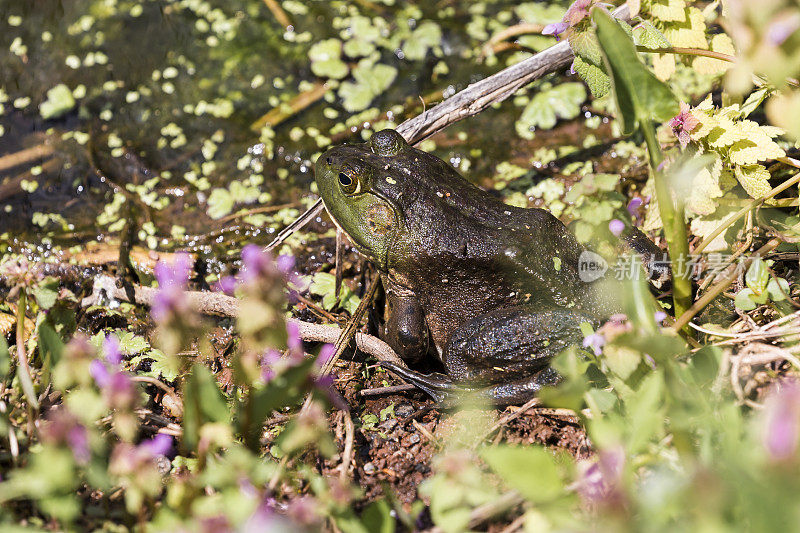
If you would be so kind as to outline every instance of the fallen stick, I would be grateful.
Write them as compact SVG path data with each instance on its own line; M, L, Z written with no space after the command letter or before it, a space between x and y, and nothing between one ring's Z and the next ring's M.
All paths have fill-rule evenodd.
M125 289L117 286L114 277L102 275L95 278L92 294L82 300L81 305L85 307L100 304L107 299L126 301L140 305L151 306L158 291L153 288L136 285L132 286L135 301L131 302ZM239 309L239 299L221 293L204 291L186 291L186 296L192 309L206 315L228 317L236 317ZM374 336L358 332L354 335L356 347L360 350L375 357L381 361L388 361L406 368L403 361L388 344ZM307 342L319 342L335 344L343 330L335 325L314 324L294 319L288 321L297 325L301 339Z
M55 150L52 146L45 144L41 144L30 148L21 150L4 156L0 157L0 172L23 164L52 155Z

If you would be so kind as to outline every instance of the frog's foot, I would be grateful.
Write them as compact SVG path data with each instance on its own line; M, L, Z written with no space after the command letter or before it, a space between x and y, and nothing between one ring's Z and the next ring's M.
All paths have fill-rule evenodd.
M488 402L496 406L504 406L524 403L532 398L545 386L555 385L562 379L550 366L530 376L520 378L483 388L474 388L460 387L445 375L440 373L424 374L384 361L381 366L400 376L431 396L437 403L451 405L457 402L457 393L466 391L477 393Z
M399 366L394 363L382 361L381 366L403 378L425 392L430 396L438 403L442 403L455 392L460 390L452 380L444 374L438 373L424 374L405 368Z
M501 407L512 405L518 405L531 399L538 394L543 387L557 385L562 379L560 375L550 367L547 367L531 376L516 379L502 384L498 384L481 390L481 393L496 406Z

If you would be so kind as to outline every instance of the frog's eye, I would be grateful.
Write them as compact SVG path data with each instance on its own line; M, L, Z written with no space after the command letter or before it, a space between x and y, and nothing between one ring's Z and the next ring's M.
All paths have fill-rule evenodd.
M350 176L344 172L340 172L338 176L338 180L342 190L345 194L350 195L357 194L361 192L361 184L359 180Z

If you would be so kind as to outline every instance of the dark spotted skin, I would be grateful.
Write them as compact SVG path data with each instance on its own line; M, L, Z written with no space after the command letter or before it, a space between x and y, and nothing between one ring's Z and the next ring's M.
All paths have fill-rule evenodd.
M584 249L558 219L545 210L514 208L468 182L444 161L407 145L400 135L390 129L375 133L369 143L331 148L318 158L315 177L322 197L335 222L382 271L388 306L385 339L406 361L414 362L432 353L439 356L447 375L423 375L403 368L391 368L438 398L457 387L479 390L498 405L526 401L545 384L554 384L558 377L546 364L565 348L582 340L580 323L596 324L620 309L619 291L603 282L583 282L579 275L579 258ZM659 250L640 233L633 240L646 240L640 247L654 251Z

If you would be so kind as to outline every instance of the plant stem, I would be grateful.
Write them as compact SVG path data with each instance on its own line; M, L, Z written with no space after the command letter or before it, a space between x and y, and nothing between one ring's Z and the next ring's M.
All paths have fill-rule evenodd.
M673 291L673 303L676 317L681 315L691 306L691 281L689 269L685 267L689 259L689 248L685 225L684 206L680 199L673 200L672 192L666 177L659 167L663 161L663 155L652 123L648 121L642 121L640 125L648 148L648 152L655 185L657 200L672 263Z
M713 51L693 48L679 47L649 48L644 46L636 46L637 52L654 53L664 54L668 53L678 55L686 55L711 58L732 63L736 62L736 57L731 55Z
M21 371L19 376L21 385L30 407L35 410L39 408L38 400L35 393L25 348L24 330L25 312L27 304L26 299L26 293L24 289L20 287L20 294L18 303L17 316L16 336L17 352L19 367Z

